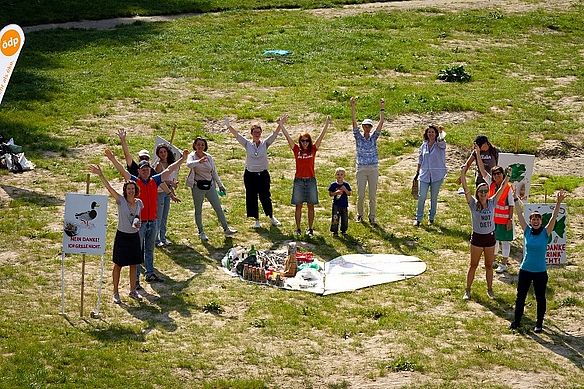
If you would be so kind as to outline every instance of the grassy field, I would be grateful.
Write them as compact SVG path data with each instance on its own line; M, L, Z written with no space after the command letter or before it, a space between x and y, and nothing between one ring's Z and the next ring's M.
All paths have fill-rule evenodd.
M0 109L0 132L19 143L38 168L18 176L0 170L2 217L0 225L0 387L194 387L198 388L529 387L581 387L584 380L584 285L582 228L584 199L581 169L573 168L584 144L581 127L584 87L582 2L560 12L503 13L490 9L450 13L434 9L353 14L332 18L317 17L307 10L234 10L161 23L128 25L107 31L53 30L29 33ZM144 304L122 297L127 303L119 307L111 302L110 255L116 225L115 206L111 200L101 319L91 319L88 312L95 309L99 279L99 258L87 257L84 317L79 316L81 257L69 256L65 266L67 315L61 317L61 241L65 192L84 193L88 163L100 163L117 188L122 182L102 154L106 147L123 157L116 130L127 128L131 152L152 148L155 134L169 139L174 124L178 129L173 143L187 149L197 135L205 135L228 193L222 201L230 224L240 231L233 239L224 238L213 211L205 204L204 221L209 243L197 239L189 191L182 185L177 192L183 202L172 205L168 232L175 245L155 252L155 265L167 282L146 286ZM317 209L316 236L299 239L301 248L327 260L350 252L416 255L428 264L427 272L409 280L331 296L291 292L234 281L219 269L220 259L235 244L264 250L281 248L294 238L294 209L289 203L294 172L290 147L280 138L270 150L273 200L282 227L270 227L265 217L258 232L246 217L242 176L245 153L221 124L225 115L243 132L256 120L267 130L275 128L274 120L284 112L290 115L289 131L318 133L327 114L334 119L316 160L321 203ZM535 174L531 200L542 202L558 188L569 189L568 265L551 268L545 334L534 334L535 300L530 294L523 328L517 333L506 330L513 313L517 273L522 249L520 238L513 243L510 273L495 278L496 301L487 298L483 270L478 270L471 302L462 301L467 266L470 217L466 203L456 193L455 174L477 133L485 133L502 151L532 153L553 162L551 169ZM329 201L325 188L333 179L336 165L347 168L347 180L355 187L349 97L358 96L357 117L378 119L379 98L385 98L387 123L380 139L379 227L350 222L348 238L335 239L329 234ZM415 204L408 191L423 130L430 121L446 126L450 174L442 188L435 226L412 227ZM461 64L472 79L465 83L437 81L439 71ZM283 61L262 54L273 48L293 51ZM91 177L90 193L106 193L98 179ZM121 290L126 290L127 272L122 272ZM209 1L204 7L222 9Z
M23 26L84 20L95 20L118 17L159 15L164 14L197 13L203 13L233 10L291 9L299 8L306 9L336 7L346 4L360 4L368 2L360 0L328 0L324 1L302 0L212 0L168 0L163 2L154 0L129 0L121 2L102 0L97 0L89 2L81 0L53 0L49 1L27 1L23 2L7 1L0 5L0 24L16 23Z

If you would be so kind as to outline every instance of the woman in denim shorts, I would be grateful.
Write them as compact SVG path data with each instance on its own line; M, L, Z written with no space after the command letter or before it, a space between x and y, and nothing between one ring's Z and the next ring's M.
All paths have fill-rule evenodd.
M493 273L492 264L495 257L494 253L495 239L495 231L494 212L495 206L503 192L503 188L508 184L510 175L510 168L508 168L508 173L501 186L492 197L488 197L489 189L486 183L481 183L476 187L475 196L471 196L466 180L467 167L463 164L461 176L461 182L467 202L471 212L473 231L471 236L470 245L471 260L467 274L466 289L462 299L468 300L471 296L471 288L480 259L484 252L484 258L486 271L487 293L489 298L495 299L492 289Z
M278 119L278 123L294 154L296 165L296 169L291 203L295 205L296 236L301 234L301 221L303 204L307 202L308 214L308 228L305 233L309 236L313 236L314 207L318 202L318 193L315 175L315 155L320 146L331 120L330 116L327 117L324 127L314 144L310 135L306 132L301 133L298 138L298 144L295 143L283 125L287 120L289 116L285 115Z

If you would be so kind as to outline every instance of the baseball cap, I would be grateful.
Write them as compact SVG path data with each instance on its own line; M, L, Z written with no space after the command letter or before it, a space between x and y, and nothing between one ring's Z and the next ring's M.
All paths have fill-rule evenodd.
M475 139L474 144L475 142L478 146L482 146L483 144L488 142L488 138L484 135L478 135Z
M138 167L140 169L146 166L149 167L151 166L149 162L150 161L143 160L139 162Z
M362 123L362 125L369 125L373 126L373 121L370 119L364 119Z
M143 149L139 151L138 154L139 157L148 157L150 160L150 155L148 151L144 149Z

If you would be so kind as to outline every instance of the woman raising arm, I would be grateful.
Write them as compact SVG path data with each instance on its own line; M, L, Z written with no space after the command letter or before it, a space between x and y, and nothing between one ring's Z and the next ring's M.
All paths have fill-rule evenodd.
M314 207L318 203L318 192L315 174L315 156L325 135L331 120L331 116L327 116L324 126L320 134L314 143L308 132L302 132L298 138L298 144L296 144L283 125L287 120L289 116L285 115L277 120L279 126L287 140L295 158L296 169L291 202L295 205L295 209L296 235L301 235L301 227L302 209L304 203L307 203L308 213L308 228L305 233L309 236L313 236L313 225L315 213Z
M515 210L521 227L524 231L524 253L518 276L516 304L515 308L514 319L510 326L510 330L519 328L524 311L525 302L530 285L533 283L537 306L537 317L534 332L538 333L543 331L543 321L546 310L546 292L548 279L546 257L547 248L549 237L552 233L563 201L567 196L566 190L560 190L557 195L556 203L551 217L546 226L542 226L543 221L542 216L539 212L532 212L529 217L529 225L525 220L519 199L515 196L514 200L516 204Z

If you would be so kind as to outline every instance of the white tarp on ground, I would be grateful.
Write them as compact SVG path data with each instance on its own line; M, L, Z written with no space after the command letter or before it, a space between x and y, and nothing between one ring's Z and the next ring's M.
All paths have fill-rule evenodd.
M426 270L426 264L417 257L401 255L385 254L349 254L334 259L326 263L324 273L325 278L324 287L324 295L355 290L370 286L402 280L413 277L422 273Z
M328 262L313 261L319 265L319 269L306 268L299 271L295 277L285 279L283 289L305 291L325 295L356 290L365 287L407 279L423 273L426 269L426 264L417 257L391 254L348 254L334 259ZM239 275L223 267L226 272L234 277ZM223 262L225 267L226 260L228 253L225 257Z

